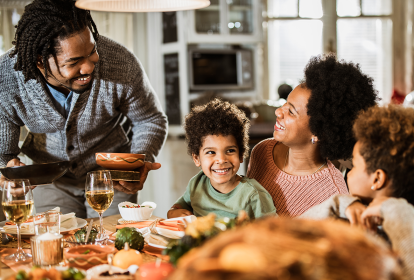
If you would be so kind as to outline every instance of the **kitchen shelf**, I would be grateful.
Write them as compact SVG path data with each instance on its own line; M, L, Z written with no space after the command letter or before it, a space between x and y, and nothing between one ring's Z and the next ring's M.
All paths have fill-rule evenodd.
M208 6L208 7L197 10L197 12L215 11L219 11L220 10L220 6L218 5L212 5Z
M229 7L229 11L231 12L235 11L233 12L244 12L248 11L247 12L252 10L252 6L244 5L230 5Z

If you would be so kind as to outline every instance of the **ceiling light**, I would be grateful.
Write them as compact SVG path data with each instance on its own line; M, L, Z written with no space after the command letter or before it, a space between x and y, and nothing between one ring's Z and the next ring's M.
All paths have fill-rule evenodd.
M206 7L210 5L210 0L77 0L75 5L79 8L89 10L99 11L118 12L163 12L185 10L192 10Z

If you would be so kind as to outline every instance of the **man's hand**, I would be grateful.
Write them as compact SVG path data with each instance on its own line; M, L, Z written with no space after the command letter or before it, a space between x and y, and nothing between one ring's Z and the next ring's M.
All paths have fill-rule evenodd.
M22 166L26 165L18 160L20 159L13 159L8 162L6 167ZM0 187L3 187L5 181L7 181L7 178L5 176L1 175L0 180Z
M13 159L8 162L6 167L22 166L26 165L18 160L20 159L15 158L17 159ZM2 175L1 174L0 181L0 186L2 187L4 183L7 179L7 178Z
M357 201L355 202L354 202L346 208L345 213L345 214L349 221L352 226L363 227L363 221L361 218L361 216L364 211L367 207L361 203Z
M383 202L389 199L389 197L378 197L373 200L362 214L361 218L363 222L365 227L370 230L376 232L377 230L377 226L382 224L382 220L383 220L381 212L381 209Z
M137 170L138 171L140 172L140 181L135 183L135 182L118 181L114 181L113 184L114 188L119 191L129 194L136 194L137 192L138 191L143 189L143 186L147 178L148 174L150 170L156 170L160 168L162 164L158 163L144 162L144 165Z
M12 190L11 189L11 194L14 196L20 196L24 194L24 190L19 186L14 186ZM25 166L26 165L18 160L20 159L13 159L8 162L6 167L23 166ZM1 175L0 180L0 187L3 188L4 184L4 182L8 181L8 180L5 176ZM31 186L31 189L33 189L37 186Z

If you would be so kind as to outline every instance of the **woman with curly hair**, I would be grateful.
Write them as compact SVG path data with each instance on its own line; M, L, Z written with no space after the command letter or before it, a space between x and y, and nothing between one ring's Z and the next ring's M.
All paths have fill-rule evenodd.
M414 279L414 206L414 143L414 109L393 105L385 107L379 107L375 106L360 114L353 127L357 142L353 150L353 168L348 174L348 185L352 196L346 195L336 195L323 203L314 207L303 214L301 218L321 219L330 217L348 219L351 224L362 226L383 236L392 244L392 249L397 252L402 260L404 274L410 279ZM382 228L377 227L382 224Z
M290 94L285 105L276 110L276 121L274 135L274 139L267 139L258 144L252 151L247 177L256 179L271 195L279 215L292 217L300 215L313 206L321 203L335 194L344 194L348 193L344 178L330 161L350 158L355 141L352 132L352 125L359 112L375 105L377 100L377 95L373 85L373 79L362 73L358 65L337 60L333 54L312 58L305 69L305 79Z
M270 195L257 181L239 176L237 172L243 159L248 153L248 132L250 125L249 121L243 112L234 105L215 98L205 105L194 107L186 117L184 125L189 156L191 155L196 166L201 168L200 172L191 179L183 196L179 198L168 212L168 218L180 217L189 215L204 216L210 213L214 213L218 216L233 218L237 216L240 210L245 210L250 218L256 218L268 214L274 214L276 210Z

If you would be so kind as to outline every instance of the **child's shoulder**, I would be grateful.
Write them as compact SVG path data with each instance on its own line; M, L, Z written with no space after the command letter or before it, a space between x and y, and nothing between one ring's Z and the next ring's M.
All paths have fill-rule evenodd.
M206 176L202 170L200 170L196 175L191 178L188 184L188 187L193 188L200 184L207 184L209 182L209 178Z
M247 190L250 190L251 193L264 193L268 194L268 192L259 182L254 179L243 176L240 182L241 186Z

